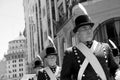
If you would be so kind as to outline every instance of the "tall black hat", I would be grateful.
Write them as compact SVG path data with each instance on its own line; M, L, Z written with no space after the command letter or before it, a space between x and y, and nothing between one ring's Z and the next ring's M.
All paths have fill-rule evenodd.
M37 56L35 59L33 68L42 67L43 67L43 63L42 60L40 56Z
M90 25L92 28L94 24L91 20L88 15L82 15L78 16L75 20L75 26L73 30L74 33L76 33L78 29L82 26L86 25Z
M40 60L38 60L34 62L34 67L32 68L42 67L42 64Z
M57 55L56 50L53 46L51 47L52 46L46 48L46 53L45 58L50 55Z

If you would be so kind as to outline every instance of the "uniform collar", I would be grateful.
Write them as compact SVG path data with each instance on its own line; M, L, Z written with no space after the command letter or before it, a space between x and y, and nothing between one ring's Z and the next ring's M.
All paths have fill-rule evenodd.
M89 48L91 48L91 47L93 43L93 41L88 41L84 44Z
M50 68L54 74L56 70L56 67L58 66L54 65L56 66L51 66Z

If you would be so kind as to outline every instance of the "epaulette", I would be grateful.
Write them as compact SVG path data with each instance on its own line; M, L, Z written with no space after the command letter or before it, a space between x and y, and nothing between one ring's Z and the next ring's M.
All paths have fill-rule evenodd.
M71 53L73 48L74 47L70 47L65 50L65 55L67 55Z
M57 67L59 67L59 71L61 71L62 68L59 66Z
M44 70L44 68L38 70L41 72L45 71Z

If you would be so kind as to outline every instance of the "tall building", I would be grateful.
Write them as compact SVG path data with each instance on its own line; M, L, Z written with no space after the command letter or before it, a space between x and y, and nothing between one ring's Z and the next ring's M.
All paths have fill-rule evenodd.
M16 38L16 39L9 41L9 43L7 53L8 54L4 55L6 59L6 63L7 69L6 67L7 73L7 80L20 80L23 76L23 75L27 73L27 64L26 66L27 62L27 60L26 47L27 49L26 44L26 39L20 32L19 37Z
M6 68L7 70L6 65L6 60L3 58L0 62L0 80L6 80L7 78L6 74L7 72Z
M27 47L28 61L29 69L28 67L29 73L33 73L33 69L31 68L33 68L33 64L34 60L38 54L39 56L44 47L43 44L44 40L43 42L43 35L42 30L43 32L41 25L42 25L41 20L41 12L40 8L41 6L40 7L41 3L40 0L23 0L24 11L25 19L25 27L26 33Z

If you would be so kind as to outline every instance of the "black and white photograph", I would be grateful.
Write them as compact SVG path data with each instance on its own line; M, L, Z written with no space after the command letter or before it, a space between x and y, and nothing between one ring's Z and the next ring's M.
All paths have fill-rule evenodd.
M0 80L120 80L120 0L0 0L0 58Z

